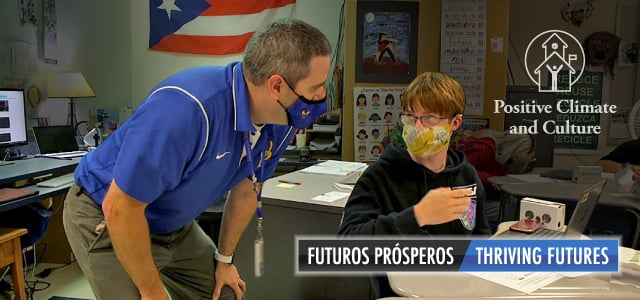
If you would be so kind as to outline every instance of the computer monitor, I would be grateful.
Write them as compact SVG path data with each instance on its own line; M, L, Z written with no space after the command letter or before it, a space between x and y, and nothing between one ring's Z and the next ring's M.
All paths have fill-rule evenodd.
M505 113L505 130L509 130L510 126L516 125L522 125L531 126L535 120L539 129L546 120L556 120L555 108L556 104L556 93L540 92L538 86L507 86L506 91L506 103L512 105L519 104L522 102L531 104L535 103L539 105L550 105L555 109L550 113ZM535 143L535 161L532 167L553 167L554 145L554 135L548 134L541 131L534 135Z
M0 154L4 154L7 149L16 146L24 145L28 143L27 136L26 111L24 97L24 90L20 89L0 88L0 150L2 150Z

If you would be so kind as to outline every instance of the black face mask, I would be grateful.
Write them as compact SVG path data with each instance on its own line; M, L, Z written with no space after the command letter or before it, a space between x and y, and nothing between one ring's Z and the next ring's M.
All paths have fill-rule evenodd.
M323 114L327 112L326 101L326 97L320 100L312 101L296 93L286 80L284 80L287 85L299 99L290 107L286 108L278 99L278 102L287 114L288 124L298 129L304 129L310 126L318 118Z

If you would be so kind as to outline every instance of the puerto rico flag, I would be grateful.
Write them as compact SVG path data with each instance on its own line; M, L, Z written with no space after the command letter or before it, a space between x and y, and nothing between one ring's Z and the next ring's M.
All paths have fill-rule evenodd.
M151 50L197 54L220 55L235 54L244 52L245 46L255 31L276 19L293 17L295 5L295 0L150 0L149 4L150 16L150 29L149 46Z

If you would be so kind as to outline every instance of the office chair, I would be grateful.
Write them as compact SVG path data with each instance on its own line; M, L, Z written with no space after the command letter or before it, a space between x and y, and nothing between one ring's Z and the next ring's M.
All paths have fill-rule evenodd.
M20 237L20 241L22 249L22 253L26 275L27 266L33 264L32 270L35 270L36 258L36 249L35 244L45 233L48 227L52 212L38 203L34 203L28 205L22 206L0 214L0 227L15 228L26 228L29 232ZM34 289L27 283L27 295L33 294L28 291ZM33 251L33 256L26 254L30 251ZM7 273L8 269L4 272ZM5 276L3 275L0 280Z

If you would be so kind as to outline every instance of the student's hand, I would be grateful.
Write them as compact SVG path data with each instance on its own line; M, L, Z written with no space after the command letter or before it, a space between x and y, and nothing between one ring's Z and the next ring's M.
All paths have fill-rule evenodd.
M419 203L414 206L414 213L416 217L416 220L420 226L442 224L460 218L463 212L468 209L471 198L467 196L472 194L471 189L459 189L453 190L450 188L443 188L445 187L431 190L421 199Z
M632 177L633 181L640 181L640 166L636 165L630 165L631 169L633 172L633 173Z
M219 262L215 262L217 263L215 271L215 283L214 292L212 298L214 300L220 299L222 289L224 285L229 286L234 292L237 300L240 300L244 298L244 294L246 290L246 283L241 279L239 274L235 265Z

